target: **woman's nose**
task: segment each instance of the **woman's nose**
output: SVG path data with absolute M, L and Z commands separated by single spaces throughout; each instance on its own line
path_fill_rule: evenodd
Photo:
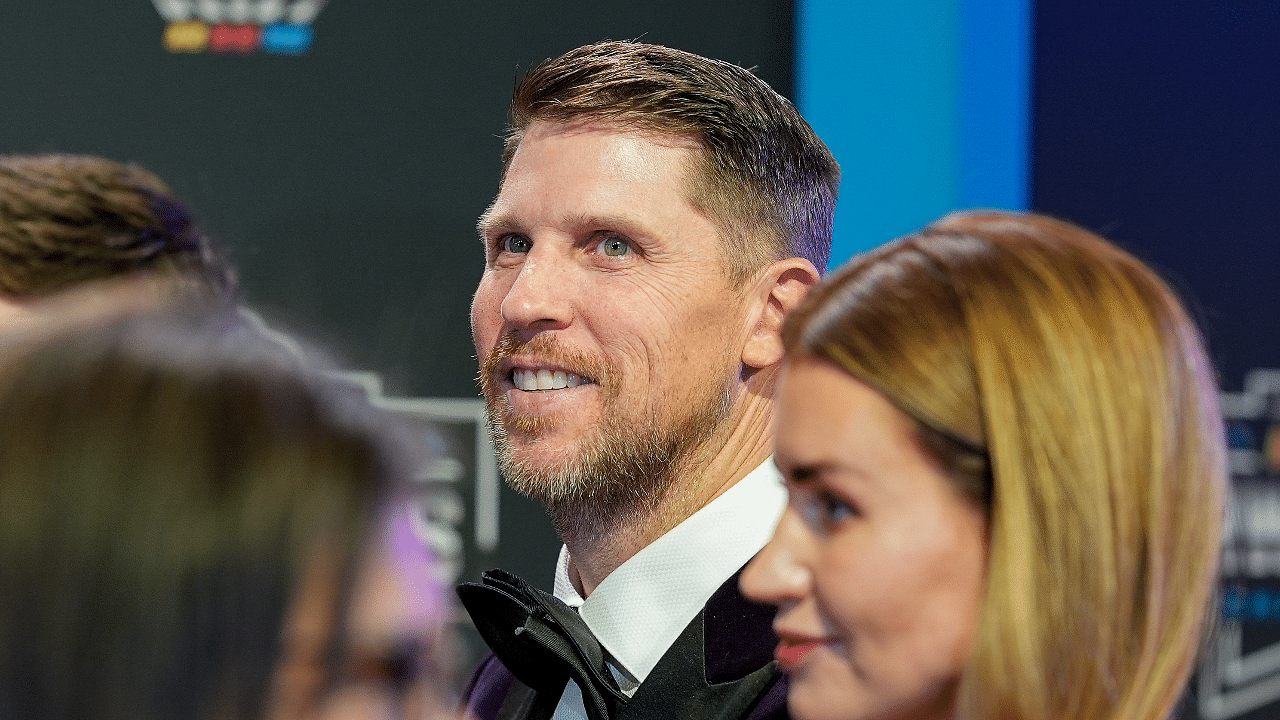
M 793 507 L 789 506 L 781 518 L 773 536 L 763 549 L 750 561 L 740 578 L 740 588 L 745 596 L 755 601 L 776 605 L 802 599 L 808 595 L 811 583 L 811 574 L 808 562 L 812 549 L 812 542 L 805 524 Z

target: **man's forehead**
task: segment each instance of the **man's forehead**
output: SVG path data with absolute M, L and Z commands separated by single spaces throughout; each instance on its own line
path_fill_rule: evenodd
M 631 135 L 661 146 L 700 152 L 706 147 L 697 134 L 664 130 L 655 123 L 646 122 L 641 118 L 618 118 L 583 116 L 566 119 L 541 119 L 533 121 L 521 135 L 520 145 L 531 139 L 560 134 L 568 136 L 593 133 Z
M 491 224 L 505 217 L 512 201 L 568 188 L 586 195 L 599 192 L 601 198 L 610 191 L 634 193 L 626 198 L 640 200 L 639 193 L 647 194 L 665 185 L 684 203 L 690 203 L 698 186 L 700 143 L 691 137 L 653 131 L 608 120 L 582 119 L 571 121 L 540 120 L 531 125 L 504 175 L 495 201 L 481 217 L 481 224 Z M 576 214 L 586 216 L 621 215 L 617 207 L 632 204 L 623 202 L 608 208 L 594 208 L 587 205 L 575 209 Z
M 700 140 L 694 136 L 657 131 L 612 120 L 585 118 L 568 121 L 539 120 L 531 125 L 521 140 L 513 157 L 502 178 L 502 187 L 506 186 L 514 169 L 526 164 L 531 153 L 541 153 L 545 163 L 549 154 L 559 163 L 568 164 L 580 159 L 584 150 L 609 148 L 610 164 L 600 170 L 620 173 L 633 172 L 653 158 L 661 158 L 661 162 L 650 166 L 649 170 L 674 181 L 686 197 L 696 181 L 706 150 Z

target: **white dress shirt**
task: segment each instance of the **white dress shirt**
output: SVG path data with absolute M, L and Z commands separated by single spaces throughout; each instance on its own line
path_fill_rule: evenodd
M 562 547 L 555 574 L 553 595 L 576 609 L 608 654 L 610 670 L 629 697 L 719 587 L 767 543 L 787 503 L 786 489 L 770 458 L 728 490 L 618 567 L 585 600 L 575 589 L 569 575 L 568 548 Z M 551 720 L 587 720 L 580 689 L 570 679 Z

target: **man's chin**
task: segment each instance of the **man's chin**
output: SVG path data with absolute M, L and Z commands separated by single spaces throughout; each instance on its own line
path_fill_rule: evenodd
M 570 425 L 583 426 L 583 415 L 595 415 L 594 410 L 585 409 L 572 415 L 561 413 L 519 411 L 503 397 L 496 402 L 487 400 L 487 410 L 490 418 L 498 418 L 497 430 L 510 439 L 510 444 L 522 454 L 531 456 L 521 460 L 535 461 L 532 455 L 541 451 L 540 445 L 562 448 L 566 452 L 572 452 L 572 447 L 585 431 L 575 430 Z
M 549 415 L 525 416 L 500 401 L 491 405 L 488 425 L 504 479 L 513 490 L 545 506 L 551 513 L 558 530 L 607 523 L 609 519 L 648 514 L 662 502 L 675 478 L 687 471 L 685 464 L 710 438 L 725 415 L 725 393 L 712 390 L 691 403 L 690 412 L 683 417 L 660 423 L 654 412 L 635 417 L 585 408 L 577 416 Z M 495 421 L 493 410 L 499 412 L 500 421 Z
M 536 427 L 510 421 L 505 416 L 501 423 L 489 422 L 490 436 L 496 452 L 501 472 L 508 485 L 518 493 L 544 505 L 563 501 L 582 493 L 581 455 L 571 443 L 568 447 L 556 437 L 547 423 L 539 422 Z
M 500 467 L 507 484 L 517 493 L 543 505 L 548 506 L 574 500 L 589 490 L 580 479 L 581 474 L 573 464 L 562 460 L 558 462 L 535 453 L 510 452 L 504 457 L 500 454 Z

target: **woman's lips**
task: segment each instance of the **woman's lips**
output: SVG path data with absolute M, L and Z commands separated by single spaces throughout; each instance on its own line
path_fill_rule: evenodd
M 782 637 L 775 651 L 775 657 L 782 669 L 790 671 L 801 666 L 807 656 L 827 641 L 821 638 L 804 638 Z

